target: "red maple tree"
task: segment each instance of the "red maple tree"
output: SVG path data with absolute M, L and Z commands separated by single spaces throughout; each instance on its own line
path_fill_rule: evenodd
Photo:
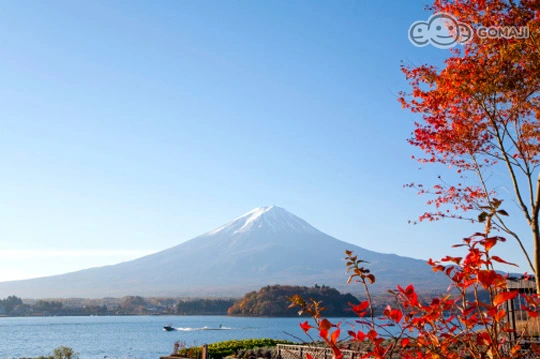
M 419 220 L 435 220 L 446 217 L 465 218 L 463 211 L 477 210 L 481 215 L 467 217 L 476 221 L 491 219 L 493 227 L 506 232 L 517 241 L 536 277 L 538 291 L 540 287 L 540 179 L 539 175 L 540 155 L 540 2 L 536 0 L 436 0 L 429 10 L 449 14 L 476 30 L 476 35 L 462 47 L 452 49 L 441 70 L 429 65 L 401 67 L 411 87 L 411 91 L 401 93 L 400 100 L 404 107 L 422 116 L 417 122 L 409 142 L 423 151 L 424 155 L 417 159 L 423 163 L 440 163 L 457 171 L 459 180 L 455 183 L 441 182 L 432 187 L 412 184 L 420 193 L 434 195 L 428 202 L 436 209 L 423 214 Z M 530 229 L 535 252 L 531 256 L 527 251 L 522 237 L 512 229 L 505 218 L 508 213 L 500 208 L 504 194 L 495 192 L 496 186 L 491 175 L 494 170 L 501 171 L 502 167 L 507 175 L 502 181 L 508 181 L 513 189 L 512 200 L 516 202 Z M 481 27 L 493 28 L 510 27 L 528 27 L 528 38 L 480 37 L 477 30 Z

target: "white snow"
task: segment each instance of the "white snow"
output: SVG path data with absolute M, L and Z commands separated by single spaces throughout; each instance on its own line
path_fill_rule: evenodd
M 273 206 L 259 207 L 248 212 L 227 224 L 207 233 L 207 235 L 213 235 L 220 232 L 234 234 L 244 233 L 256 229 L 272 232 L 295 232 L 314 233 L 319 232 L 318 230 L 303 220 L 282 208 Z

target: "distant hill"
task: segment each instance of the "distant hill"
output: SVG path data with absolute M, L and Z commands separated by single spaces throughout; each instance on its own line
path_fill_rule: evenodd
M 91 298 L 134 296 L 240 297 L 246 293 L 272 284 L 311 286 L 317 283 L 334 287 L 342 291 L 354 291 L 354 287 L 344 285 L 347 278 L 343 259 L 345 250 L 353 250 L 358 257 L 369 262 L 368 266 L 378 279 L 372 290 L 381 292 L 400 284 L 414 283 L 419 290 L 439 291 L 445 289 L 448 283 L 442 275 L 433 273 L 425 261 L 391 254 L 377 253 L 334 238 L 318 230 L 305 221 L 281 208 L 271 206 L 257 208 L 243 215 L 230 223 L 166 250 L 134 260 L 115 265 L 88 269 L 56 276 L 0 283 L 0 297 L 14 295 L 25 298 L 53 298 L 68 297 Z
M 288 308 L 292 302 L 288 299 L 297 294 L 307 301 L 311 299 L 322 302 L 322 307 L 325 307 L 324 315 L 337 317 L 350 316 L 354 316 L 349 303 L 358 304 L 359 300 L 350 294 L 342 294 L 334 288 L 326 286 L 317 286 L 312 287 L 298 286 L 285 286 L 275 285 L 261 288 L 259 291 L 253 291 L 248 293 L 242 298 L 238 300 L 228 309 L 228 315 L 261 316 L 298 316 L 299 307 Z
M 227 314 L 228 310 L 236 301 L 235 299 L 193 299 L 191 300 L 185 300 L 179 301 L 176 307 L 176 314 L 183 315 L 223 315 Z

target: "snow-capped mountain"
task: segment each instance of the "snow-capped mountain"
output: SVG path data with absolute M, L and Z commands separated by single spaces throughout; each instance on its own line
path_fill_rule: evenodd
M 270 206 L 257 208 L 218 228 L 166 250 L 131 261 L 111 266 L 95 268 L 44 278 L 0 283 L 0 297 L 11 295 L 29 298 L 80 297 L 97 297 L 130 295 L 155 296 L 239 296 L 268 284 L 285 284 L 306 285 L 323 284 L 354 292 L 354 288 L 344 286 L 347 279 L 343 258 L 345 250 L 353 250 L 360 258 L 369 261 L 368 266 L 377 277 L 376 291 L 392 288 L 397 284 L 415 283 L 418 288 L 441 290 L 448 285 L 441 276 L 434 274 L 424 261 L 390 254 L 377 253 L 336 239 L 318 230 L 300 218 L 279 207 Z
M 253 230 L 263 230 L 278 233 L 282 232 L 303 233 L 322 233 L 305 221 L 281 208 L 276 206 L 269 206 L 256 208 L 248 212 L 231 222 L 206 234 L 212 235 L 219 233 L 235 234 L 243 232 L 247 232 Z

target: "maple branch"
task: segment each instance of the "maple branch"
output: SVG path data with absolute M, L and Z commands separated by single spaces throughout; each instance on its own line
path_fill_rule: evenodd
M 511 122 L 514 123 L 514 131 L 517 138 L 521 137 L 519 124 L 520 120 L 519 115 L 513 115 L 516 118 L 513 122 L 510 118 L 510 114 L 507 122 L 502 120 L 504 129 L 508 134 L 508 136 L 514 145 L 519 154 L 521 159 L 522 159 L 523 165 L 517 159 L 516 161 L 517 165 L 516 166 L 521 169 L 525 176 L 527 180 L 527 184 L 529 192 L 529 199 L 532 210 L 534 211 L 535 206 L 533 185 L 532 176 L 532 172 L 528 158 L 526 152 L 525 154 L 521 146 L 519 146 L 516 140 L 512 135 L 508 129 L 508 121 Z M 504 152 L 509 152 L 505 150 Z
M 531 203 L 533 214 L 529 213 L 529 209 L 526 205 L 522 196 L 518 181 L 515 173 L 510 161 L 508 159 L 508 153 L 502 150 L 502 154 L 505 158 L 505 162 L 509 172 L 517 199 L 528 222 L 532 229 L 535 242 L 535 251 L 534 255 L 535 259 L 535 265 L 531 267 L 537 279 L 539 278 L 539 273 L 538 252 L 537 242 L 538 238 L 538 206 L 534 206 L 534 202 Z M 498 128 L 496 126 L 496 120 L 488 114 L 488 118 L 494 127 L 497 134 L 496 137 L 501 147 L 504 148 Z M 539 285 L 537 281 L 537 290 L 540 290 Z M 526 177 L 530 180 L 531 176 Z M 532 192 L 529 193 L 532 197 Z M 531 265 L 530 260 L 528 265 Z M 531 187 L 530 191 L 532 191 Z M 538 192 L 537 197 L 538 199 Z
M 525 158 L 526 158 L 521 146 L 517 142 L 508 129 L 508 122 L 514 122 L 514 131 L 518 139 L 520 137 L 518 124 L 519 120 L 519 116 L 518 115 L 516 121 L 511 121 L 509 116 L 508 121 L 502 121 L 504 130 L 508 135 L 509 138 L 515 148 L 519 153 L 524 163 L 525 169 L 517 159 L 513 162 L 517 167 L 521 169 L 523 173 L 527 176 L 530 172 L 529 168 L 528 163 Z M 503 148 L 502 151 L 507 152 L 511 150 Z M 498 117 L 502 119 L 501 115 Z
M 498 144 L 492 144 L 499 149 L 503 156 L 491 153 L 487 151 L 481 151 L 486 155 L 505 162 L 509 165 L 513 165 L 521 170 L 527 178 L 531 208 L 534 208 L 533 190 L 532 177 L 531 179 L 532 172 L 525 154 L 508 128 L 508 123 L 510 122 L 514 123 L 516 136 L 519 137 L 519 127 L 517 123 L 520 120 L 518 115 L 515 121 L 511 121 L 509 116 L 507 121 L 498 110 L 496 104 L 492 104 L 493 113 L 487 108 L 484 102 L 479 100 L 475 97 L 473 97 L 484 111 L 491 122 L 495 131 L 487 131 L 491 134 L 498 140 Z M 523 166 L 517 159 L 515 160 L 508 156 L 510 149 L 506 148 L 504 139 L 506 134 L 514 146 L 523 160 Z M 501 135 L 495 118 L 493 117 L 497 116 L 503 125 L 503 132 Z M 510 170 L 515 189 L 517 181 L 511 170 Z M 521 197 L 517 190 L 518 198 L 521 202 Z M 527 216 L 527 219 L 530 224 L 530 220 Z M 526 214 L 529 212 L 523 210 Z M 495 98 L 491 101 L 495 102 Z M 523 209 L 524 206 L 520 203 Z
M 535 274 L 537 272 L 536 271 L 528 252 L 524 246 L 522 241 L 518 234 L 513 231 L 509 228 L 508 228 L 506 224 L 500 215 L 496 213 L 494 217 L 498 220 L 492 224 L 494 225 L 494 226 L 508 234 L 512 236 L 517 241 L 520 248 L 525 256 L 525 257 L 530 268 Z
M 503 120 L 504 118 L 498 111 L 497 106 L 493 103 L 492 108 L 493 114 L 491 114 L 484 101 L 484 99 L 480 99 L 475 96 L 471 96 L 476 102 L 479 107 L 485 112 L 488 118 L 494 117 L 496 116 L 501 119 L 501 121 L 504 125 L 504 130 L 501 136 L 496 125 L 496 121 L 492 121 L 495 131 L 493 131 L 488 128 L 486 130 L 488 134 L 495 138 L 501 138 L 497 143 L 490 141 L 489 142 L 492 146 L 496 148 L 502 153 L 506 153 L 510 151 L 510 149 L 506 149 L 504 145 L 505 141 L 505 135 L 508 134 L 514 146 L 519 150 L 519 147 L 514 139 L 511 134 L 507 127 L 507 122 Z M 482 152 L 485 156 L 494 158 L 501 161 L 509 162 L 513 165 L 521 169 L 522 172 L 526 173 L 525 169 L 521 165 L 518 160 L 515 160 L 511 157 L 504 157 L 500 156 L 496 153 L 491 153 L 486 150 L 480 152 Z M 495 103 L 496 99 L 490 100 Z
M 504 149 L 505 147 L 501 137 L 500 131 L 497 125 L 497 121 L 485 107 L 481 104 L 484 109 L 488 119 L 491 123 L 495 132 L 495 136 L 501 149 L 501 153 L 503 157 L 503 161 L 506 163 L 511 179 L 518 202 L 529 224 L 531 223 L 531 216 L 528 208 L 523 199 L 517 178 L 511 161 L 509 158 L 508 154 Z
M 479 151 L 487 157 L 490 157 L 500 161 L 505 161 L 504 157 L 498 155 L 493 153 L 490 153 L 486 151 Z M 519 167 L 519 163 L 516 161 L 511 161 L 512 165 Z M 499 150 L 501 149 L 497 147 Z M 495 144 L 494 145 L 495 147 Z
M 509 229 L 501 216 L 496 211 L 494 216 L 498 221 L 493 223 L 496 227 L 502 230 L 510 235 L 515 238 L 527 261 L 532 271 L 536 273 L 535 268 L 528 253 L 520 237 L 516 233 Z M 471 157 L 475 165 L 475 171 L 485 192 L 488 203 L 492 202 L 486 182 L 478 164 L 476 157 L 471 153 Z M 540 191 L 537 192 L 538 198 L 539 203 L 540 201 Z M 540 177 L 538 183 L 540 189 Z M 537 216 L 539 207 L 537 205 Z

